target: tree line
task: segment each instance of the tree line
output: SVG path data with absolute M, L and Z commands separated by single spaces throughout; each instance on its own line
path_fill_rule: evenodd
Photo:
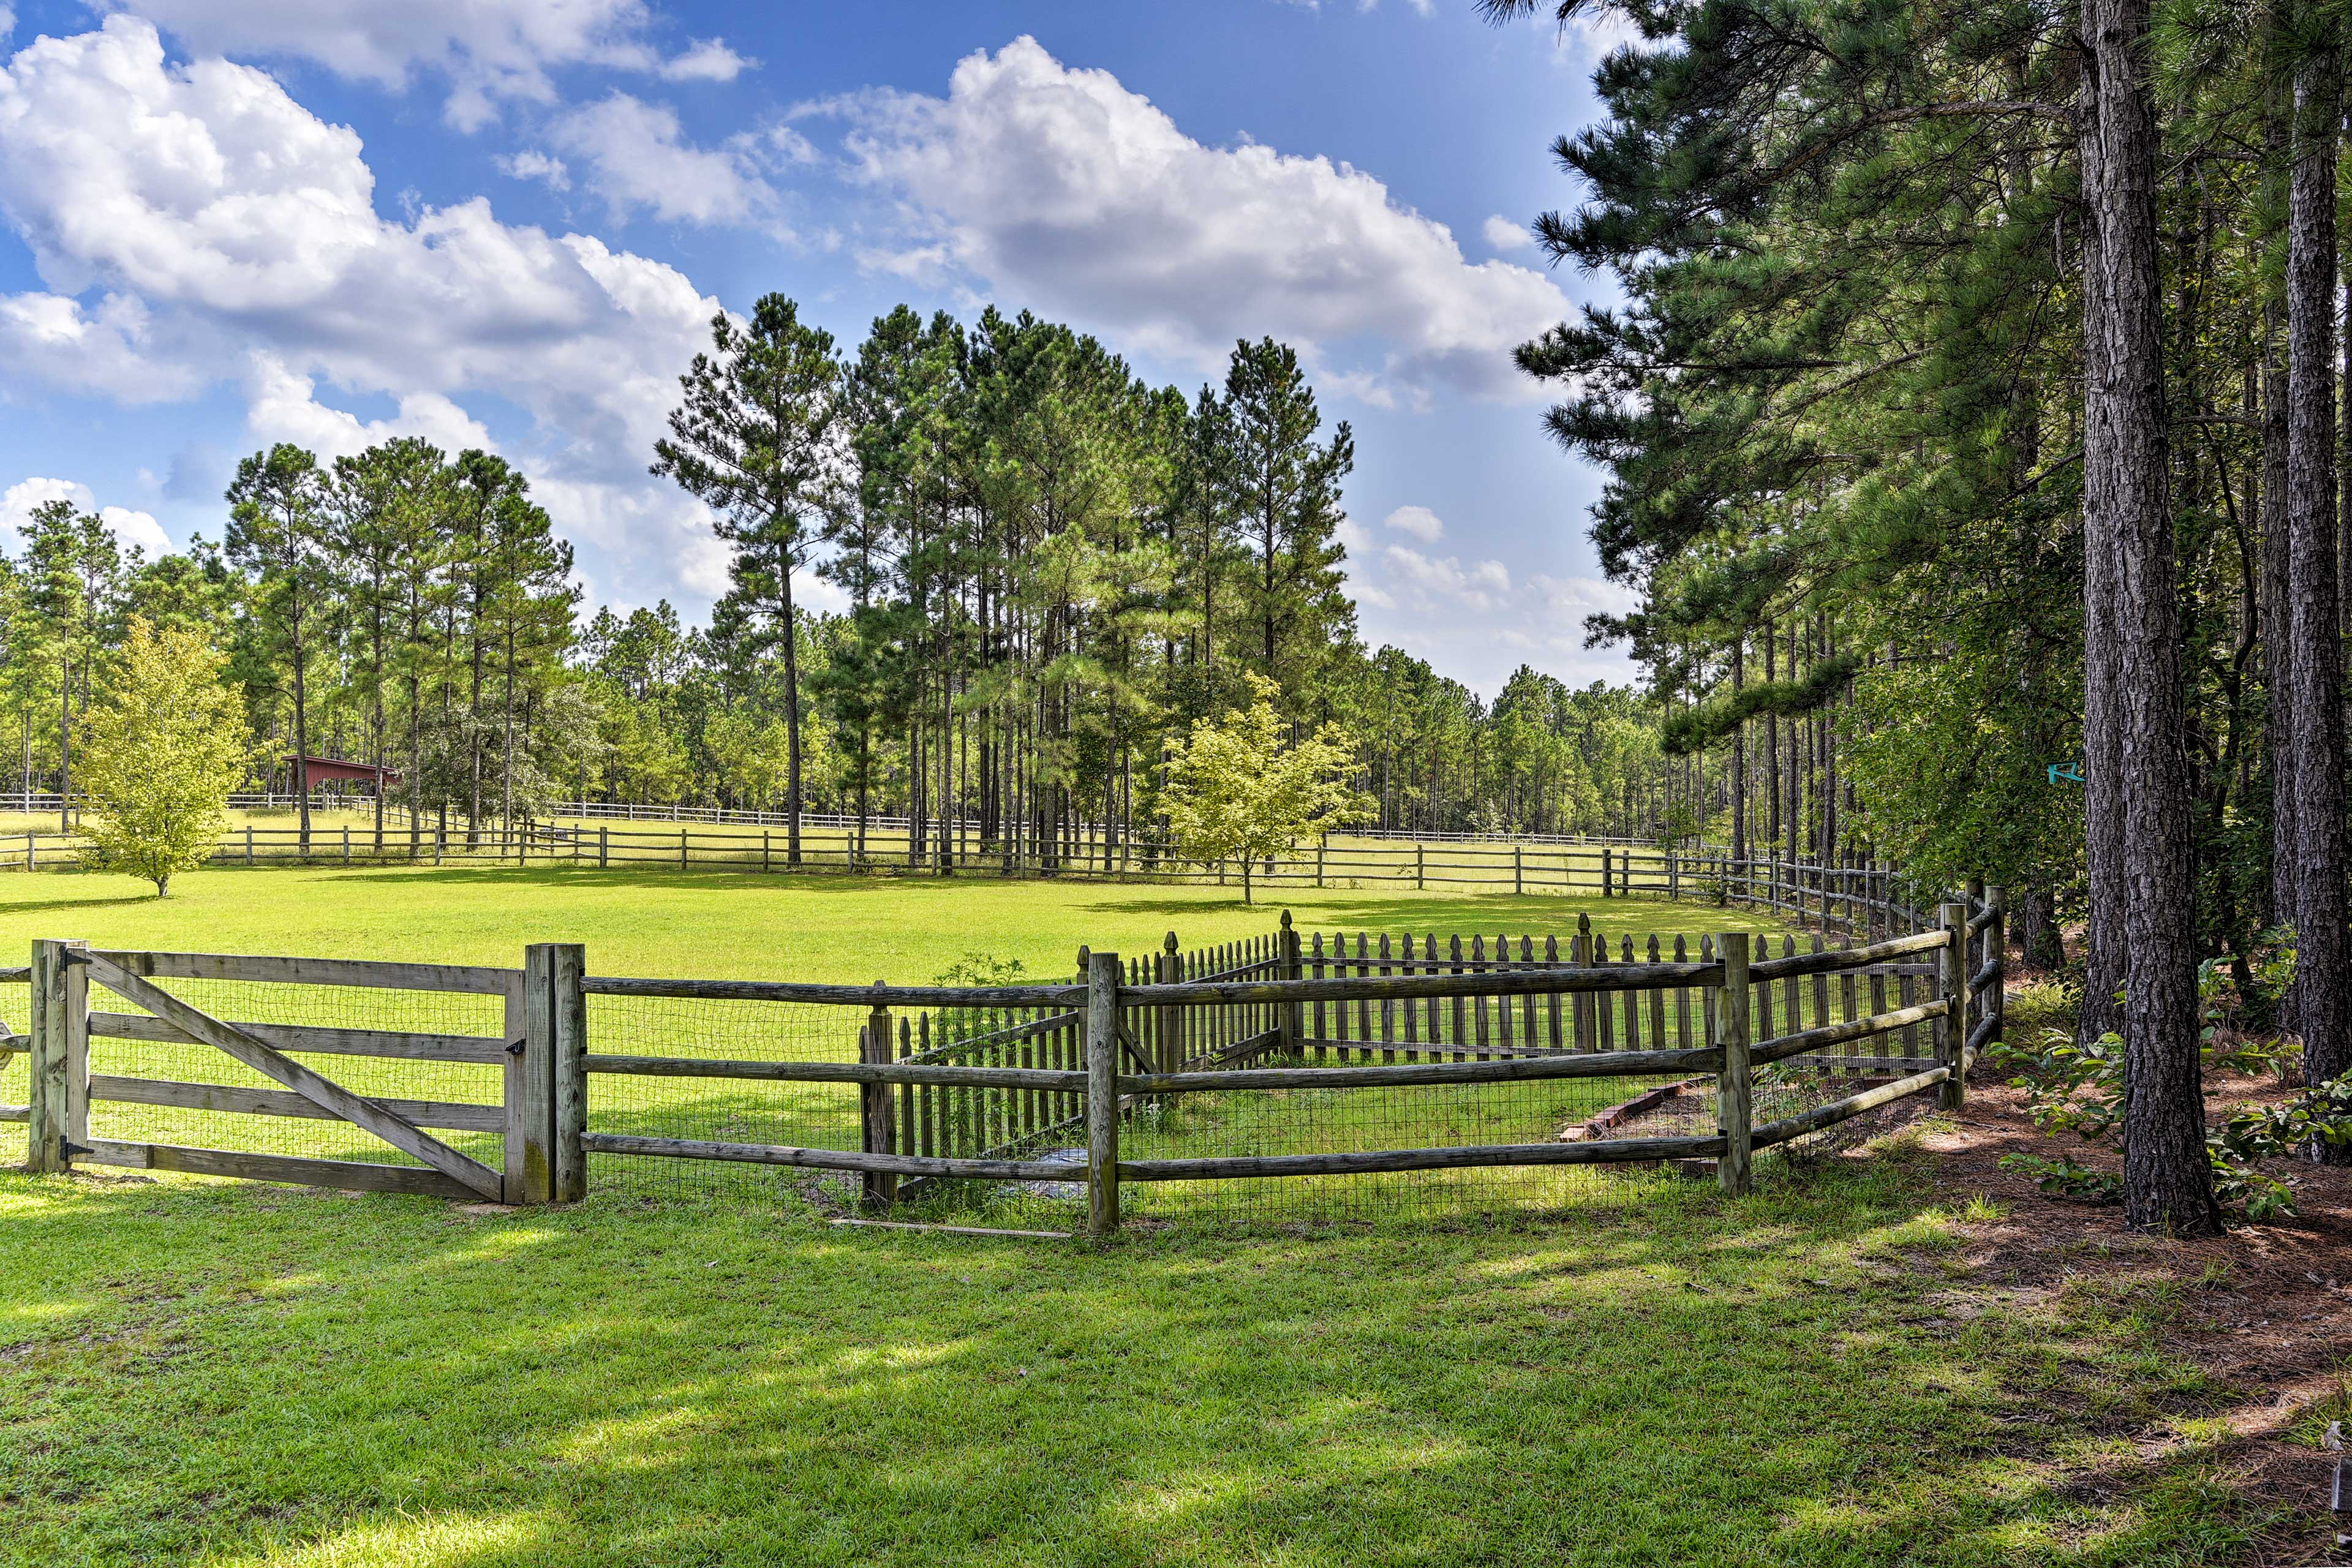
M 471 841 L 563 798 L 749 807 L 782 812 L 791 859 L 807 811 L 907 818 L 906 858 L 951 870 L 960 853 L 1043 870 L 1157 851 L 1168 822 L 1169 762 L 1197 721 L 1248 708 L 1269 680 L 1286 748 L 1337 726 L 1376 826 L 1391 830 L 1651 833 L 1706 784 L 1662 751 L 1662 705 L 1627 688 L 1575 688 L 1523 667 L 1490 701 L 1395 647 L 1364 648 L 1339 566 L 1352 432 L 1326 423 L 1296 352 L 1271 340 L 1236 344 L 1223 385 L 1153 388 L 1095 339 L 1031 316 L 887 313 L 851 354 L 772 295 L 741 319 L 720 315 L 648 463 L 706 504 L 729 551 L 729 585 L 699 626 L 665 602 L 626 609 L 583 604 L 570 547 L 514 464 L 400 437 L 331 461 L 278 444 L 239 463 L 218 542 L 146 561 L 68 502 L 47 504 L 25 525 L 22 554 L 0 561 L 1 695 L 17 732 L 22 787 L 75 792 L 75 731 L 131 618 L 203 633 L 220 651 L 257 739 L 254 784 L 299 795 L 301 832 L 310 830 L 305 757 L 341 758 L 398 774 L 377 797 L 378 845 L 453 833 Z
M 2346 974 L 2340 491 L 2337 291 L 2351 291 L 2336 232 L 2343 67 L 2338 11 L 2301 0 L 2000 7 L 1815 0 L 1649 0 L 1619 7 L 1640 35 L 1597 72 L 1606 117 L 1553 149 L 1588 199 L 1535 225 L 1549 256 L 1612 272 L 1625 296 L 1522 347 L 1521 368 L 1563 387 L 1549 429 L 1610 473 L 1594 529 L 1606 570 L 1641 591 L 1640 608 L 1595 629 L 1627 640 L 1673 711 L 1669 745 L 1714 754 L 1729 779 L 1735 843 L 1864 834 L 1933 887 L 1979 872 L 2018 890 L 2030 957 L 2079 966 L 2084 1038 L 2120 1033 L 2126 1074 L 2125 1185 L 2130 1223 L 2202 1235 L 2221 1223 L 2202 1150 L 2198 966 L 2212 959 L 2239 980 L 2283 941 L 2297 960 L 2285 1007 L 2315 1084 L 2352 1068 L 2352 977 Z M 1581 1 L 1485 0 L 1490 16 L 1582 13 Z

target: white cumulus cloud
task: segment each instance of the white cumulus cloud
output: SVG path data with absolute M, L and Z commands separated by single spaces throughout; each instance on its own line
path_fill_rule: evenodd
M 1499 215 L 1493 215 L 1485 219 L 1482 231 L 1488 247 L 1499 252 L 1507 252 L 1531 249 L 1535 241 L 1527 226 Z
M 287 441 L 308 448 L 324 463 L 399 437 L 419 437 L 450 453 L 469 448 L 496 449 L 488 429 L 447 397 L 433 392 L 411 392 L 400 397 L 394 417 L 363 422 L 352 414 L 318 403 L 314 379 L 296 373 L 271 353 L 255 353 L 247 383 L 247 425 L 258 445 Z
M 0 492 L 0 530 L 9 534 L 27 524 L 37 509 L 53 500 L 66 500 L 82 513 L 95 512 L 121 546 L 140 549 L 150 558 L 171 552 L 174 548 L 157 520 L 149 512 L 111 505 L 100 507 L 89 487 L 77 481 L 49 477 L 29 477 Z
M 586 182 L 618 220 L 642 209 L 661 219 L 705 225 L 742 221 L 773 206 L 774 193 L 756 171 L 750 154 L 751 139 L 717 149 L 696 147 L 685 140 L 676 110 L 619 91 L 563 115 L 550 131 L 553 144 L 587 163 Z
M 857 177 L 897 198 L 908 219 L 902 230 L 864 247 L 869 266 L 919 274 L 952 268 L 1021 303 L 1113 332 L 1143 349 L 1206 367 L 1221 362 L 1235 340 L 1269 334 L 1297 343 L 1316 361 L 1319 381 L 1378 400 L 1423 399 L 1438 388 L 1517 400 L 1538 395 L 1510 363 L 1509 350 L 1570 313 L 1566 296 L 1542 273 L 1500 259 L 1469 262 L 1447 226 L 1400 204 L 1373 174 L 1327 158 L 1288 154 L 1245 139 L 1229 148 L 1206 145 L 1106 70 L 1066 68 L 1028 37 L 959 62 L 943 98 L 877 89 L 821 107 L 851 121 L 846 147 Z
M 541 182 L 556 192 L 567 191 L 571 184 L 568 167 L 563 161 L 537 149 L 526 149 L 509 155 L 502 155 L 496 160 L 497 167 L 509 176 L 519 180 Z
M 717 38 L 697 40 L 688 49 L 661 64 L 657 74 L 669 81 L 730 81 L 744 71 L 756 66 L 757 62 L 741 56 Z
M 1434 558 L 1404 546 L 1390 545 L 1382 552 L 1393 583 L 1404 591 L 1408 605 L 1434 612 L 1465 609 L 1483 614 L 1501 608 L 1512 591 L 1509 571 L 1501 562 L 1489 559 L 1465 567 L 1457 557 Z
M 1444 521 L 1432 510 L 1426 507 L 1409 505 L 1395 509 L 1384 520 L 1384 526 L 1391 530 L 1406 533 L 1426 543 L 1433 543 L 1444 535 Z
M 131 10 L 161 26 L 198 54 L 298 58 L 316 62 L 342 76 L 399 88 L 419 72 L 437 74 L 449 83 L 446 117 L 459 129 L 473 130 L 495 118 L 501 100 L 555 101 L 551 69 L 583 66 L 656 74 L 676 80 L 729 80 L 751 65 L 716 38 L 700 40 L 667 59 L 649 39 L 655 17 L 645 0 L 98 0 L 103 7 Z
M 616 489 L 631 499 L 601 510 L 637 523 L 607 547 L 645 567 L 655 590 L 673 580 L 688 538 L 705 526 L 701 510 L 643 472 L 685 363 L 704 345 L 718 305 L 675 268 L 583 236 L 499 223 L 483 197 L 389 220 L 373 208 L 374 181 L 356 133 L 310 115 L 262 70 L 214 58 L 171 66 L 150 23 L 116 15 L 99 32 L 37 41 L 0 67 L 0 208 L 31 247 L 46 292 L 0 298 L 0 334 L 63 342 L 76 331 L 97 335 L 112 382 L 192 387 L 242 374 L 256 435 L 302 431 L 331 447 L 378 428 L 320 406 L 319 387 L 392 398 L 399 413 L 379 426 L 475 441 L 482 427 L 463 404 L 481 393 L 522 410 L 532 426 L 514 456 L 576 497 Z M 19 369 L 83 391 L 55 353 Z
M 88 305 L 68 295 L 32 291 L 0 297 L 0 357 L 18 377 L 133 405 L 183 398 L 199 388 L 203 379 L 184 353 L 175 357 L 163 351 L 146 305 L 137 297 L 109 293 Z

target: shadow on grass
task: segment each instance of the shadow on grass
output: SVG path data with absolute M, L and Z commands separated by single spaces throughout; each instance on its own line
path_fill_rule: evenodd
M 52 910 L 89 910 L 149 905 L 157 902 L 157 897 L 152 889 L 146 893 L 120 896 L 69 899 L 19 898 L 0 896 L 0 912 L 17 909 Z M 60 873 L 60 875 L 74 875 L 79 873 Z
M 2223 1563 L 2245 1539 L 2190 1463 L 2142 1466 L 2129 1430 L 2179 1402 L 2180 1380 L 2147 1338 L 1990 1312 L 1957 1331 L 1933 1305 L 1951 1232 L 1903 1173 L 1883 1166 L 1811 1172 L 1745 1202 L 1654 1192 L 1540 1226 L 1367 1228 L 1217 1237 L 1160 1233 L 1102 1249 L 803 1226 L 761 1209 L 595 1200 L 577 1209 L 467 1221 L 434 1202 L 245 1188 L 0 1180 L 0 1452 L 10 1474 L 11 1552 L 26 1560 L 417 1564 L 488 1568 L 530 1563 Z M 2084 1405 L 2040 1403 L 2055 1353 Z

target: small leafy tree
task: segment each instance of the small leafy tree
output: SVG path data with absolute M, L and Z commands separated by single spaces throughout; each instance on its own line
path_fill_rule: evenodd
M 1242 865 L 1245 903 L 1253 901 L 1252 864 L 1292 847 L 1301 837 L 1370 820 L 1373 803 L 1345 783 L 1352 765 L 1354 745 L 1337 725 L 1328 723 L 1285 746 L 1276 683 L 1252 672 L 1253 706 L 1228 710 L 1221 721 L 1201 720 L 1173 745 L 1162 805 L 1181 857 L 1204 863 L 1237 859 Z
M 244 773 L 252 745 L 237 697 L 220 679 L 226 659 L 193 629 L 157 631 L 142 617 L 133 617 L 121 653 L 119 673 L 85 721 L 84 784 L 99 814 L 91 832 L 98 865 L 153 881 L 162 898 L 173 874 L 202 864 L 220 839 L 228 795 Z

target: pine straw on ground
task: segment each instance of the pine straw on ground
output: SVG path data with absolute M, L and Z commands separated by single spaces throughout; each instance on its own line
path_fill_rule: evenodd
M 2181 1422 L 2220 1420 L 2231 1434 L 2219 1453 L 2218 1479 L 2248 1513 L 2287 1510 L 2243 1563 L 2262 1568 L 2352 1562 L 2352 1547 L 2336 1548 L 2327 1497 L 2335 1456 L 2321 1453 L 2318 1439 L 2329 1420 L 2352 1420 L 2352 1169 L 2300 1164 L 2271 1168 L 2294 1189 L 2299 1214 L 2278 1223 L 2240 1226 L 2219 1237 L 2194 1241 L 2125 1231 L 2120 1208 L 2053 1198 L 2040 1192 L 2030 1176 L 2001 1169 L 2000 1157 L 2016 1152 L 2054 1156 L 2058 1142 L 2094 1168 L 2119 1168 L 2114 1152 L 2042 1136 L 2024 1111 L 2024 1092 L 1996 1081 L 1974 1081 L 1964 1110 L 1937 1114 L 1926 1096 L 1887 1109 L 1931 1156 L 1930 1178 L 1957 1211 L 1971 1215 L 1962 1256 L 1968 1272 L 1936 1304 L 1955 1324 L 1987 1311 L 2024 1312 L 2072 1304 L 2144 1317 L 2165 1349 L 2201 1367 L 2225 1396 L 2134 1423 L 2132 1458 L 2068 1483 L 2086 1501 L 2129 1493 L 2174 1458 L 2187 1441 Z M 2241 1103 L 2280 1100 L 2294 1092 L 2270 1080 L 2226 1073 L 2208 1085 L 2209 1115 L 2217 1121 Z

